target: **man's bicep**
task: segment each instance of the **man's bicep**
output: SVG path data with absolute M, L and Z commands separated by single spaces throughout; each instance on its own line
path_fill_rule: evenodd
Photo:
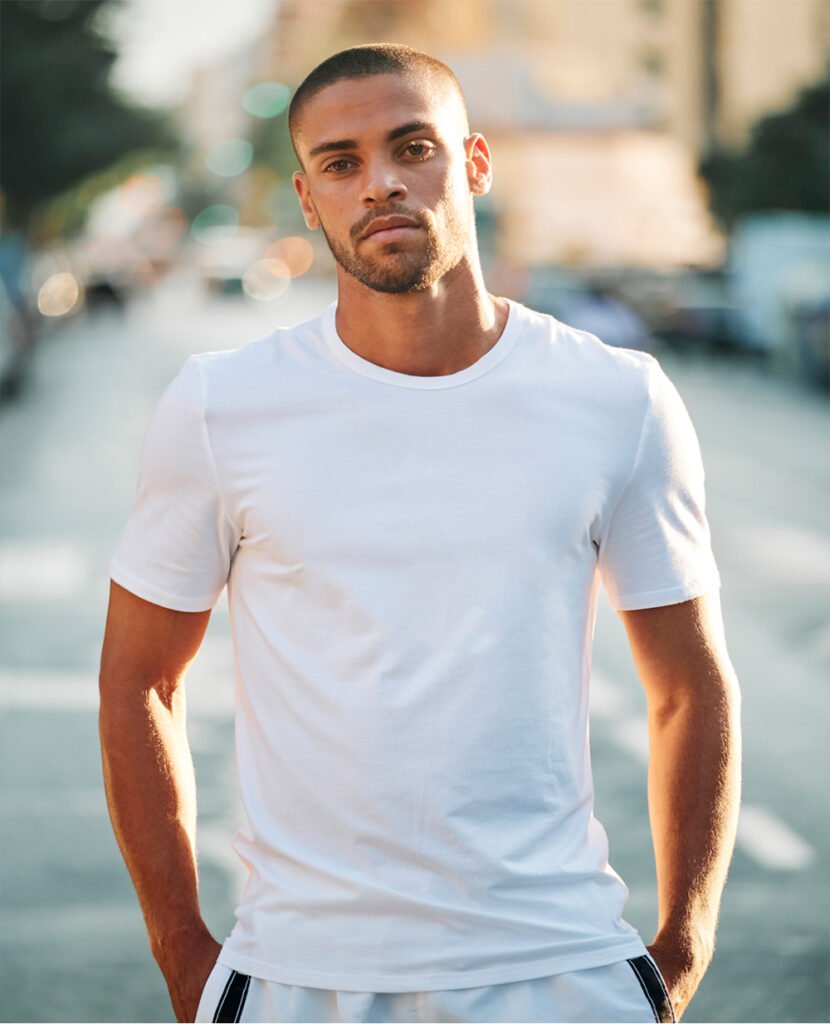
M 145 600 L 112 580 L 110 586 L 110 597 L 101 660 L 100 682 L 102 694 L 127 689 L 131 690 L 163 687 L 174 689 L 198 651 L 209 622 L 210 610 L 191 612 L 174 610 Z
M 690 690 L 698 692 L 710 685 L 722 685 L 724 679 L 734 675 L 725 643 L 719 593 L 717 589 L 678 604 L 618 612 L 627 632 L 629 642 L 640 677 L 649 698 L 663 699 Z

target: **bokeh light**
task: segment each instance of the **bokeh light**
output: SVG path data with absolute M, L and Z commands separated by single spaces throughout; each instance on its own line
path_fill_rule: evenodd
M 243 108 L 253 116 L 264 119 L 274 118 L 283 112 L 288 106 L 290 95 L 290 90 L 288 86 L 274 81 L 266 81 L 250 88 L 244 95 L 242 101 Z
M 83 291 L 81 283 L 71 272 L 60 272 L 51 275 L 38 290 L 37 307 L 42 316 L 59 317 L 68 314 L 78 307 L 82 300 Z
M 313 247 L 308 240 L 300 236 L 288 236 L 273 243 L 268 249 L 266 255 L 270 258 L 279 260 L 284 263 L 291 278 L 300 277 L 310 269 L 314 259 Z
M 196 241 L 205 245 L 224 241 L 236 234 L 239 224 L 239 213 L 234 207 L 224 204 L 216 204 L 203 209 L 193 220 L 191 226 L 191 234 Z
M 227 139 L 212 146 L 205 158 L 205 164 L 210 171 L 221 177 L 235 177 L 247 170 L 250 166 L 253 158 L 253 147 L 249 141 L 242 139 Z
M 281 297 L 288 289 L 290 285 L 290 274 L 288 266 L 281 259 L 267 258 L 256 262 L 247 269 L 242 278 L 242 289 L 248 297 L 257 301 L 272 301 Z

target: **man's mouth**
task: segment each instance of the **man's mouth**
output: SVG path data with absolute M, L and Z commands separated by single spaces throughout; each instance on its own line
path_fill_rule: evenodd
M 374 238 L 379 241 L 392 241 L 409 236 L 415 230 L 419 230 L 420 226 L 414 219 L 399 215 L 377 217 L 372 220 L 364 231 L 362 237 L 363 239 Z

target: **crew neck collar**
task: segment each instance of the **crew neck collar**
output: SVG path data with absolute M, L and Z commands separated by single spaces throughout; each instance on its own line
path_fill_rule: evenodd
M 324 333 L 329 348 L 341 363 L 354 372 L 383 383 L 406 388 L 429 390 L 448 388 L 467 383 L 485 374 L 501 362 L 514 346 L 518 336 L 519 306 L 508 298 L 508 318 L 501 335 L 495 344 L 485 354 L 472 364 L 454 373 L 443 375 L 412 375 L 385 368 L 364 358 L 348 347 L 339 336 L 336 326 L 336 301 L 331 303 L 324 313 Z

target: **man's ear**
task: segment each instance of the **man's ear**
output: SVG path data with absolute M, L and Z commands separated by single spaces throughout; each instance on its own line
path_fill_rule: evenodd
M 311 199 L 307 178 L 304 172 L 298 171 L 293 173 L 292 182 L 298 195 L 301 209 L 306 225 L 309 230 L 315 230 L 320 227 L 320 221 L 315 208 Z
M 473 133 L 465 139 L 464 144 L 467 158 L 465 162 L 470 190 L 473 195 L 484 195 L 489 192 L 492 181 L 492 162 L 489 147 L 483 136 L 478 133 Z

